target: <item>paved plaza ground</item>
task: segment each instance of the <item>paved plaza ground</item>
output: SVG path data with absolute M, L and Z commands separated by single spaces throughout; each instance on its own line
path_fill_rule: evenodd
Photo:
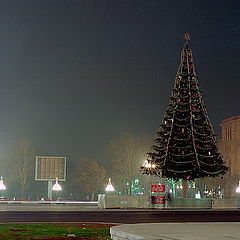
M 215 222 L 217 223 L 159 223 L 137 224 L 128 224 L 116 226 L 111 228 L 110 231 L 113 240 L 124 240 L 126 239 L 131 240 L 141 240 L 139 239 L 147 240 L 240 240 L 240 222 L 234 223 L 221 223 Z

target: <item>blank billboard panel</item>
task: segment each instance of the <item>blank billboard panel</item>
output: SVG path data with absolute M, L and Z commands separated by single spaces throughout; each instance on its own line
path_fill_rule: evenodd
M 57 178 L 61 181 L 65 181 L 66 179 L 66 157 L 58 157 L 40 156 L 36 156 L 35 178 L 35 180 L 46 181 L 50 180 L 54 180 Z

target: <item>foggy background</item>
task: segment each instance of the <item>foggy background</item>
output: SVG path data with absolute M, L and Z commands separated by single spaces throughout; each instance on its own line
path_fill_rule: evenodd
M 152 136 L 153 140 L 167 106 L 177 68 L 180 62 L 180 53 L 184 44 L 183 33 L 188 31 L 192 36 L 190 43 L 205 103 L 216 133 L 221 133 L 218 124 L 224 119 L 239 115 L 239 95 L 240 83 L 239 79 L 240 1 L 222 1 L 186 0 L 182 1 L 132 0 L 92 0 L 88 1 L 78 0 L 1 0 L 0 5 L 0 162 L 0 173 L 3 177 L 16 142 L 26 139 L 35 147 L 36 155 L 67 156 L 68 177 L 74 167 L 74 163 L 83 157 L 93 158 L 108 167 L 106 147 L 110 141 L 125 133 L 140 136 Z

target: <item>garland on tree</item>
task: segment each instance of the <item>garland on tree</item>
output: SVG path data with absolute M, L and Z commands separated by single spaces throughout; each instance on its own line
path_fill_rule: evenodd
M 195 178 L 223 176 L 228 170 L 218 150 L 216 143 L 216 137 L 209 119 L 205 105 L 204 105 L 194 65 L 192 51 L 189 46 L 190 35 L 185 33 L 185 38 L 186 42 L 181 55 L 181 62 L 175 80 L 168 107 L 166 111 L 155 140 L 155 144 L 152 148 L 153 152 L 149 153 L 148 165 L 142 166 L 142 171 L 147 174 L 161 175 L 162 177 L 169 178 L 176 180 L 194 180 Z M 155 166 L 151 169 L 149 166 Z

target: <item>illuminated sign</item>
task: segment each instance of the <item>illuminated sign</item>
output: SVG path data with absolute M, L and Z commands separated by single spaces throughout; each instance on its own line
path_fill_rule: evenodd
M 151 192 L 154 193 L 160 193 L 158 192 L 163 193 L 165 192 L 165 185 L 151 185 Z

